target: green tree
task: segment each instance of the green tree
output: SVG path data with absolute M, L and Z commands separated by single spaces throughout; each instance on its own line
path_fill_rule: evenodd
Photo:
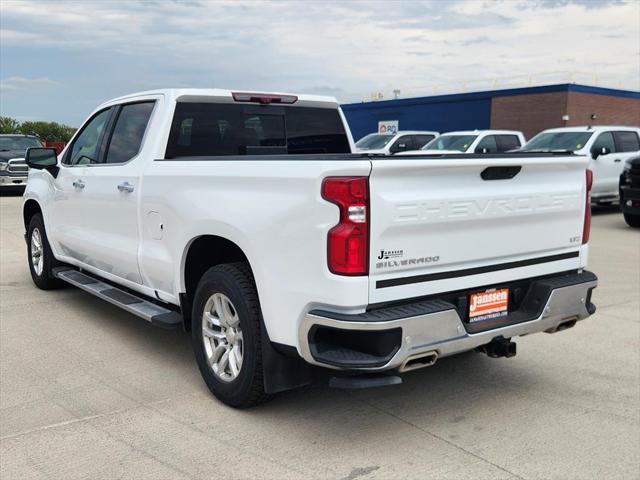
M 10 117 L 0 117 L 0 134 L 14 134 L 37 135 L 43 140 L 51 142 L 68 142 L 76 131 L 76 129 L 56 122 L 28 121 L 21 123 L 15 119 Z
M 10 117 L 0 117 L 0 134 L 8 134 L 17 133 L 19 128 L 20 124 L 17 120 Z
M 19 126 L 19 132 L 25 134 L 34 134 L 39 136 L 43 140 L 51 142 L 68 142 L 72 136 L 76 129 L 56 122 L 26 121 Z

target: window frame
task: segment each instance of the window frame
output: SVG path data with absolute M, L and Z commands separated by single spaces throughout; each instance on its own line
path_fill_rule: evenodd
M 111 106 L 115 109 L 109 124 L 108 125 L 108 136 L 104 139 L 104 143 L 101 147 L 103 148 L 102 154 L 104 158 L 103 162 L 94 164 L 91 166 L 120 166 L 125 165 L 136 159 L 142 150 L 147 134 L 148 128 L 152 121 L 153 115 L 157 105 L 157 99 L 142 99 L 119 104 Z M 110 144 L 114 134 L 116 125 L 122 111 L 126 106 L 139 104 L 143 104 L 145 103 L 152 103 L 153 107 L 151 110 L 138 150 L 134 155 L 125 162 L 109 163 L 106 161 Z
M 85 167 L 100 164 L 99 160 L 104 156 L 104 149 L 105 145 L 104 142 L 105 134 L 111 129 L 113 117 L 114 105 L 110 105 L 96 112 L 87 119 L 82 126 L 74 136 L 72 141 L 67 148 L 65 154 L 60 163 L 63 166 L 68 168 Z M 108 110 L 111 110 L 105 123 L 105 127 L 98 140 L 98 155 L 95 164 L 79 164 L 73 165 L 69 163 L 75 145 L 80 136 L 83 134 L 86 129 L 97 116 Z

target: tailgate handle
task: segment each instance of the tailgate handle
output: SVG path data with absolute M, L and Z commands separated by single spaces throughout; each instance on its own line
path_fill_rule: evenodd
M 496 166 L 494 167 L 489 167 L 481 172 L 481 176 L 483 180 L 501 180 L 514 178 L 521 170 L 522 166 Z

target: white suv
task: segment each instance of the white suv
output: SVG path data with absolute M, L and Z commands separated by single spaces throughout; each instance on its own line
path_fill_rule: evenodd
M 600 204 L 608 204 L 618 200 L 619 196 L 618 185 L 619 177 L 623 171 L 626 160 L 640 154 L 640 128 L 616 126 L 598 126 L 586 127 L 567 127 L 546 130 L 533 137 L 522 150 L 532 152 L 543 152 L 563 150 L 575 152 L 575 154 L 588 156 L 590 161 L 589 168 L 593 173 L 592 202 Z
M 401 152 L 419 150 L 439 135 L 439 132 L 429 131 L 401 131 L 394 134 L 373 133 L 367 135 L 355 143 L 356 151 L 365 153 L 391 155 Z
M 507 130 L 476 130 L 472 131 L 458 131 L 445 133 L 431 141 L 422 148 L 420 152 L 412 152 L 422 154 L 441 154 L 450 153 L 457 154 L 461 153 L 468 154 L 487 154 L 502 153 L 513 150 L 519 149 L 526 142 L 522 132 Z

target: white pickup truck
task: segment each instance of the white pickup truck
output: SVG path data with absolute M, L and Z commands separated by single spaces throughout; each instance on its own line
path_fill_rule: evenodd
M 398 131 L 400 132 L 386 134 L 380 133 L 372 133 L 367 135 L 356 142 L 355 146 L 356 152 L 363 153 L 389 155 L 397 154 L 401 152 L 414 151 L 421 149 L 440 134 L 434 131 Z
M 567 329 L 596 311 L 590 297 L 598 278 L 587 270 L 590 174 L 585 157 L 563 154 L 439 155 L 389 158 L 353 153 L 353 141 L 335 98 L 214 90 L 174 89 L 135 94 L 109 101 L 96 109 L 57 159 L 53 149 L 33 148 L 26 153 L 30 169 L 23 210 L 30 272 L 36 285 L 45 290 L 69 283 L 164 328 L 182 326 L 191 331 L 196 359 L 206 384 L 221 401 L 236 407 L 247 407 L 274 394 L 327 376 L 335 386 L 358 387 L 397 383 L 401 372 L 432 365 L 437 359 L 475 349 L 497 358 L 515 355 L 514 336 Z
M 619 126 L 586 126 L 582 127 L 567 127 L 551 129 L 540 132 L 521 149 L 527 152 L 567 151 L 586 156 L 589 160 L 589 168 L 593 173 L 593 186 L 591 195 L 592 203 L 596 204 L 607 205 L 619 200 L 619 179 L 625 167 L 626 161 L 640 154 L 640 128 Z
M 503 130 L 475 130 L 471 131 L 458 131 L 445 133 L 425 144 L 419 151 L 402 152 L 397 155 L 443 154 L 447 153 L 486 154 L 504 153 L 518 149 L 525 144 L 525 138 L 521 131 Z

